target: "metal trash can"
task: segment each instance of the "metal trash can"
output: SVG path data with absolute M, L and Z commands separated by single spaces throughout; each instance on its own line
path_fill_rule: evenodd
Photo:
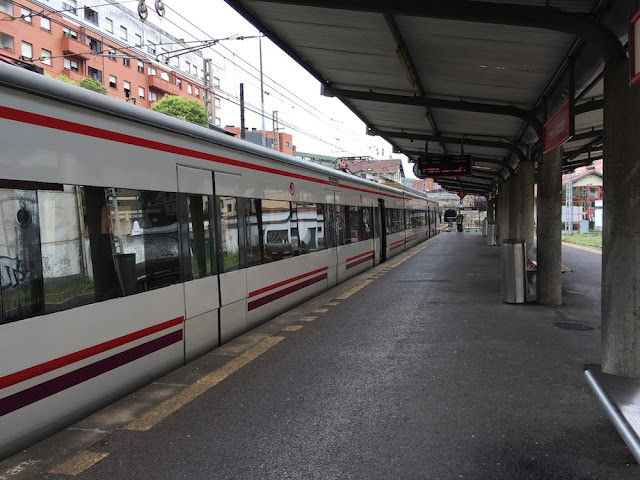
M 495 240 L 496 232 L 496 225 L 494 224 L 488 224 L 487 227 L 487 245 L 492 246 L 496 244 Z
M 502 244 L 501 256 L 502 272 L 502 289 L 503 301 L 506 303 L 524 303 L 526 299 L 526 288 L 527 284 L 526 277 L 526 248 L 524 239 L 518 238 L 516 239 L 503 239 Z

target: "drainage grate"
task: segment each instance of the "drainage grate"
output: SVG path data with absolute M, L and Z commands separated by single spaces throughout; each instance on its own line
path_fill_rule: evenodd
M 561 329 L 565 329 L 581 331 L 587 331 L 592 330 L 595 328 L 585 323 L 565 321 L 559 322 L 554 322 L 554 325 Z

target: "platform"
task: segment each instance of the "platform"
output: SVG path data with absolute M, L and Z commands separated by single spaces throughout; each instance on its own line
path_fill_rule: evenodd
M 563 275 L 564 306 L 556 308 L 532 304 L 512 305 L 501 302 L 500 247 L 487 246 L 481 233 L 444 233 L 271 321 L 53 437 L 0 464 L 0 477 L 58 479 L 74 474 L 78 479 L 343 478 L 392 479 L 639 479 L 640 468 L 584 379 L 584 366 L 600 361 L 600 255 L 563 245 L 563 263 L 572 270 Z

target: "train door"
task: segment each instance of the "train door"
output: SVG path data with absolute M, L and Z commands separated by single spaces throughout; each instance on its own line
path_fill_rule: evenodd
M 189 167 L 177 166 L 179 201 L 179 232 L 185 309 L 184 334 L 184 355 L 187 362 L 215 348 L 220 345 L 219 320 L 219 287 L 216 272 L 214 223 L 213 218 L 213 177 L 210 171 Z
M 385 203 L 383 199 L 379 199 L 379 208 L 380 222 L 376 223 L 378 224 L 380 229 L 379 235 L 380 241 L 380 263 L 386 262 L 387 257 L 387 251 L 386 230 L 387 232 L 386 223 L 386 216 Z

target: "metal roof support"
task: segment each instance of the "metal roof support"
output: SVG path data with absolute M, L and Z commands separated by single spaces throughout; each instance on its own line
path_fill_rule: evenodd
M 589 15 L 564 11 L 557 8 L 462 0 L 435 0 L 420 2 L 413 0 L 256 0 L 262 2 L 289 4 L 327 8 L 406 16 L 423 17 L 538 28 L 568 33 L 578 36 L 595 45 L 600 51 L 605 61 L 616 58 L 624 58 L 626 55 L 622 44 L 610 30 Z
M 453 110 L 509 116 L 519 118 L 528 122 L 541 140 L 542 136 L 543 126 L 532 111 L 509 105 L 488 104 L 461 100 L 460 101 L 429 98 L 425 96 L 408 96 L 378 93 L 352 90 L 323 88 L 321 93 L 325 96 L 330 97 L 337 97 L 341 99 L 360 100 L 376 102 L 420 106 Z
M 425 95 L 425 91 L 405 42 L 395 20 L 392 15 L 384 15 L 385 20 L 397 45 L 397 52 L 399 60 L 408 77 L 421 97 Z M 431 110 L 428 105 L 425 105 L 425 117 L 434 135 L 439 135 L 439 131 Z M 445 144 L 440 143 L 441 153 L 447 153 Z
M 455 137 L 409 133 L 402 132 L 382 131 L 371 129 L 370 132 L 371 135 L 378 135 L 383 137 L 408 139 L 428 141 L 434 141 L 446 143 L 458 144 L 463 140 L 459 137 Z M 494 148 L 500 148 L 511 152 L 517 156 L 520 161 L 527 161 L 526 154 L 516 145 L 512 143 L 477 139 L 465 137 L 465 142 L 467 145 Z
M 563 163 L 566 163 L 582 154 L 590 151 L 593 147 L 597 145 L 603 141 L 603 135 L 601 131 L 601 134 L 593 139 L 592 141 L 583 146 L 577 150 L 568 151 L 564 153 Z

